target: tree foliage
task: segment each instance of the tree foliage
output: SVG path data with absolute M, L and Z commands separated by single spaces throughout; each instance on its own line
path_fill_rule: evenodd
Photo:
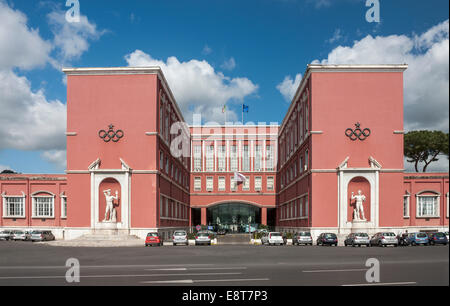
M 408 162 L 414 163 L 416 172 L 419 172 L 418 166 L 420 162 L 424 162 L 423 172 L 425 172 L 430 164 L 439 160 L 437 157 L 442 154 L 449 155 L 449 134 L 441 131 L 432 131 L 422 130 L 420 131 L 412 131 L 405 134 L 404 141 L 404 154 L 407 158 Z

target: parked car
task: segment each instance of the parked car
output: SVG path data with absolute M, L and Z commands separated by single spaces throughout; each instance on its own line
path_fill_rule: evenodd
M 225 234 L 229 231 L 228 230 L 223 228 L 224 229 L 219 229 L 217 232 L 218 235 L 227 235 Z
M 408 236 L 409 241 L 411 246 L 424 245 L 429 245 L 429 241 L 428 236 L 426 233 L 420 232 L 418 233 L 410 233 Z
M 318 246 L 329 245 L 333 245 L 337 246 L 338 244 L 338 239 L 335 233 L 323 233 L 321 234 L 320 234 L 316 241 Z
M 31 232 L 31 241 L 35 242 L 36 241 L 48 241 L 55 240 L 55 238 L 51 231 L 46 231 L 36 230 Z
M 187 244 L 189 244 L 188 240 L 187 233 L 186 231 L 175 231 L 172 238 L 173 240 L 173 245 L 175 246 L 179 244 L 189 245 Z
M 443 233 L 446 235 L 448 241 L 449 240 L 450 240 L 449 236 L 449 232 L 448 231 Z
M 210 232 L 204 231 L 202 232 L 198 232 L 195 237 L 195 245 L 202 245 L 204 244 L 211 245 L 211 240 L 212 236 Z
M 434 233 L 430 233 L 428 237 L 429 239 L 429 243 L 432 245 L 440 244 L 447 245 L 448 241 L 447 237 L 445 234 L 445 233 L 440 232 L 436 232 Z
M 283 236 L 280 232 L 270 232 L 268 233 L 263 235 L 261 239 L 263 246 L 264 244 L 269 245 L 284 245 L 284 241 Z
M 310 232 L 298 232 L 293 235 L 293 245 L 302 245 L 300 244 L 307 245 L 313 245 L 313 239 Z
M 26 241 L 31 240 L 31 233 L 27 231 L 15 230 L 13 233 L 12 240 L 17 241 L 17 240 Z
M 13 235 L 13 231 L 9 230 L 4 230 L 0 232 L 0 240 L 4 240 L 7 241 L 12 239 Z
M 404 233 L 398 236 L 398 245 L 403 246 L 409 246 L 410 244 L 409 237 L 408 233 Z
M 146 237 L 145 244 L 146 247 L 155 245 L 158 246 L 162 246 L 163 244 L 163 239 L 161 235 L 157 232 L 149 232 Z
M 350 245 L 354 247 L 357 246 L 361 247 L 360 246 L 362 245 L 369 246 L 370 242 L 370 239 L 367 233 L 350 233 L 346 238 L 344 242 L 345 247 L 346 246 Z
M 385 246 L 392 245 L 396 247 L 398 246 L 398 239 L 394 232 L 379 232 L 374 235 L 370 241 L 369 247 L 370 246 L 381 246 L 379 247 Z

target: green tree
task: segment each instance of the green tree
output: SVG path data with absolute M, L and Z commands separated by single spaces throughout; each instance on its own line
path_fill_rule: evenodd
M 433 162 L 439 161 L 437 157 L 441 154 L 449 155 L 449 134 L 441 131 L 432 131 L 423 130 L 419 131 L 412 131 L 405 134 L 404 141 L 404 154 L 407 158 L 408 162 L 414 163 L 416 172 L 419 172 L 418 166 L 421 161 L 425 164 L 422 171 L 426 172 L 428 166 Z

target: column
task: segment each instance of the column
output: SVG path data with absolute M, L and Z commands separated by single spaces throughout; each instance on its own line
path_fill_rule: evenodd
M 261 210 L 261 224 L 263 225 L 267 225 L 267 209 L 266 207 L 262 207 Z
M 207 209 L 206 207 L 202 207 L 201 210 L 201 224 L 203 225 L 207 225 Z

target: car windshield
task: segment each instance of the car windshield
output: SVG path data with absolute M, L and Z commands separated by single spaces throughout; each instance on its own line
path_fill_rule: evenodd
M 334 238 L 337 236 L 334 234 L 325 234 L 324 236 L 327 238 Z
M 202 232 L 204 233 L 198 233 L 198 235 L 196 236 L 201 237 L 208 237 L 209 235 L 209 233 Z
M 15 234 L 20 235 L 24 234 L 24 232 L 22 231 L 16 231 Z
M 299 236 L 311 236 L 310 232 L 301 232 L 300 231 Z
M 440 233 L 436 233 L 435 236 L 438 237 L 443 237 L 446 235 L 444 233 L 438 232 Z
M 418 233 L 417 236 L 419 238 L 424 238 L 428 236 L 424 233 Z
M 159 235 L 156 233 L 148 233 L 148 235 L 146 236 L 151 237 L 156 237 Z
M 281 233 L 271 233 L 270 236 L 273 237 L 277 237 L 281 236 Z
M 390 232 L 388 233 L 383 233 L 383 237 L 384 236 L 394 237 L 396 235 L 394 233 Z
M 42 232 L 40 231 L 33 231 L 32 234 L 42 234 Z
M 186 234 L 186 232 L 182 231 L 178 232 L 175 232 L 174 235 L 177 236 L 185 236 Z
M 355 236 L 360 237 L 368 237 L 368 234 L 364 233 L 356 233 Z

